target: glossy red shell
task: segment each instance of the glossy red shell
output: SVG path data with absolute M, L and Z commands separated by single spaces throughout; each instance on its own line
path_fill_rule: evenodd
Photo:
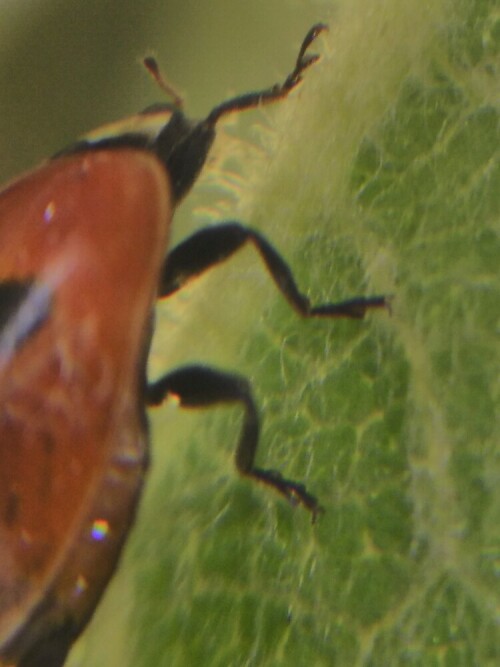
M 127 149 L 90 152 L 53 160 L 11 184 L 0 195 L 0 281 L 32 279 L 48 287 L 51 301 L 48 317 L 13 354 L 0 356 L 0 664 L 16 663 L 20 653 L 68 615 L 82 626 L 92 613 L 113 570 L 134 515 L 147 462 L 147 436 L 141 392 L 143 363 L 148 346 L 159 272 L 167 246 L 172 207 L 166 173 L 154 156 L 145 152 Z

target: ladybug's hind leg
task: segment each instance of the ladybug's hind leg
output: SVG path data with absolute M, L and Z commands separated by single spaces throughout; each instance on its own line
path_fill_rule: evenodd
M 238 403 L 244 408 L 244 418 L 240 436 L 235 455 L 236 467 L 240 473 L 272 487 L 284 496 L 293 504 L 301 504 L 311 511 L 314 519 L 320 510 L 317 499 L 307 491 L 304 485 L 285 478 L 277 471 L 258 468 L 254 464 L 258 442 L 260 426 L 257 410 L 247 379 L 240 375 L 224 372 L 210 367 L 199 365 L 191 365 L 178 368 L 147 386 L 146 400 L 149 406 L 157 406 L 169 396 L 175 396 L 183 407 L 197 408 L 208 407 L 221 403 Z

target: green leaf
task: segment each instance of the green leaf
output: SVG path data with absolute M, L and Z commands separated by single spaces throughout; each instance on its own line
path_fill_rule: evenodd
M 160 667 L 203 665 L 232 666 L 492 666 L 500 663 L 500 527 L 498 402 L 500 297 L 500 176 L 499 81 L 500 19 L 495 1 L 416 2 L 353 0 L 339 4 L 321 63 L 312 68 L 295 97 L 265 115 L 276 128 L 263 131 L 265 153 L 249 165 L 240 193 L 241 217 L 265 232 L 289 259 L 298 279 L 316 303 L 376 292 L 393 295 L 393 313 L 373 312 L 363 321 L 299 321 L 278 296 L 251 251 L 195 285 L 161 314 L 152 371 L 193 358 L 237 370 L 250 376 L 264 419 L 258 462 L 306 483 L 327 510 L 313 526 L 306 512 L 232 473 L 231 456 L 241 418 L 236 408 L 189 415 L 168 408 L 154 417 L 154 464 L 132 543 L 111 587 L 115 602 L 103 605 L 92 628 L 97 646 L 79 646 L 85 664 Z M 119 635 L 115 629 L 116 615 L 125 617 Z

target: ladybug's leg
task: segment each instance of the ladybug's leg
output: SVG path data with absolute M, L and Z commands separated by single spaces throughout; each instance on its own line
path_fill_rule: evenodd
M 284 478 L 279 472 L 255 467 L 254 461 L 257 448 L 260 428 L 257 410 L 247 379 L 239 375 L 223 372 L 216 369 L 200 365 L 192 365 L 179 368 L 165 375 L 147 386 L 146 400 L 149 406 L 157 406 L 170 395 L 177 397 L 181 406 L 194 408 L 207 407 L 221 403 L 239 403 L 244 409 L 244 420 L 235 456 L 236 467 L 240 473 L 271 486 L 293 503 L 300 503 L 312 512 L 313 521 L 321 510 L 315 497 L 308 493 L 304 485 Z
M 227 259 L 247 242 L 253 243 L 263 260 L 276 285 L 293 308 L 303 317 L 339 317 L 362 318 L 368 309 L 386 307 L 389 303 L 384 296 L 357 297 L 336 303 L 327 303 L 312 307 L 308 298 L 299 291 L 291 270 L 279 253 L 262 234 L 238 222 L 226 222 L 200 230 L 172 249 L 166 259 L 161 278 L 159 296 L 165 297 L 175 292 L 191 279 Z

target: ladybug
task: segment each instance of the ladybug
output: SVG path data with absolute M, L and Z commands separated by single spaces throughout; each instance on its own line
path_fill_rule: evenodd
M 280 85 L 232 98 L 213 108 L 202 121 L 190 121 L 182 111 L 182 102 L 162 79 L 155 62 L 147 58 L 145 65 L 174 101 L 153 107 L 120 123 L 98 129 L 7 186 L 0 194 L 0 665 L 23 667 L 60 667 L 92 615 L 115 568 L 135 516 L 149 462 L 146 408 L 160 405 L 168 396 L 177 396 L 181 406 L 206 407 L 221 403 L 238 403 L 243 410 L 243 423 L 235 457 L 238 472 L 274 489 L 294 504 L 302 504 L 315 517 L 321 509 L 315 497 L 301 484 L 254 465 L 259 433 L 259 416 L 248 381 L 240 375 L 197 364 L 174 369 L 151 383 L 146 374 L 156 299 L 167 298 L 193 278 L 227 259 L 248 242 L 254 245 L 279 290 L 301 317 L 362 318 L 368 309 L 387 306 L 383 295 L 315 306 L 299 291 L 289 266 L 263 234 L 236 221 L 226 222 L 202 229 L 170 250 L 168 244 L 173 213 L 198 177 L 213 143 L 218 121 L 228 114 L 284 99 L 302 80 L 304 71 L 319 58 L 306 51 L 325 26 L 318 23 L 306 34 L 293 70 Z

